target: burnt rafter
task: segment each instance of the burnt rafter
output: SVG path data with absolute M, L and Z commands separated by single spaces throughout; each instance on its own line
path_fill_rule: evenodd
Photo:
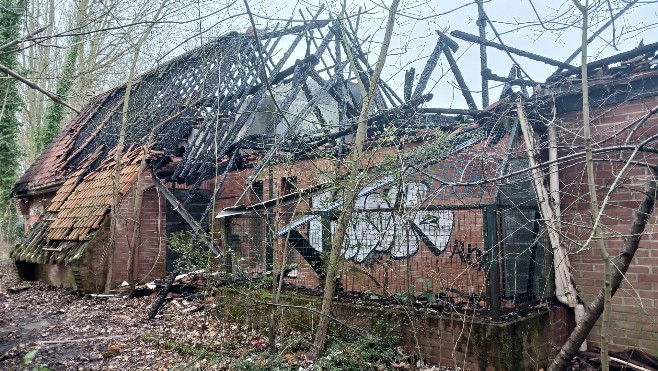
M 363 50 L 361 42 L 359 42 L 356 31 L 358 28 L 358 23 L 360 20 L 360 14 L 357 18 L 357 26 L 352 25 L 350 17 L 347 18 L 347 22 L 350 32 L 346 33 L 348 40 L 351 44 L 352 49 L 355 53 L 358 61 L 354 61 L 358 64 L 360 60 L 364 65 L 366 67 L 367 73 L 359 68 L 362 81 L 364 84 L 367 91 L 369 78 L 367 77 L 373 74 L 373 70 L 368 61 L 366 54 Z M 383 109 L 388 108 L 382 105 L 383 101 L 382 96 L 381 98 L 382 92 L 387 98 L 392 107 L 405 103 L 390 86 L 384 81 L 379 82 L 380 89 L 377 90 L 375 102 L 378 108 Z
M 250 96 L 250 100 L 245 107 L 239 105 L 241 111 L 249 114 L 238 114 L 241 112 L 231 112 L 238 117 L 235 121 L 216 130 L 212 122 L 208 125 L 204 125 L 202 130 L 197 136 L 196 142 L 198 143 L 191 152 L 186 152 L 187 156 L 183 158 L 182 165 L 173 176 L 184 179 L 188 183 L 193 180 L 195 190 L 202 181 L 213 174 L 214 164 L 211 158 L 199 162 L 198 158 L 203 156 L 203 153 L 217 153 L 217 157 L 221 158 L 227 154 L 230 145 L 239 140 L 239 134 L 249 131 L 252 126 L 257 115 L 253 113 L 265 111 L 270 93 L 267 88 L 273 84 L 271 82 L 259 88 L 256 93 Z M 276 76 L 283 68 L 286 62 L 304 37 L 301 31 L 295 38 L 269 75 Z M 324 40 L 314 55 L 318 61 L 322 58 L 330 40 L 329 38 Z M 258 56 L 254 53 L 255 59 L 252 66 L 259 70 L 261 65 L 258 60 Z M 295 69 L 305 63 L 300 61 L 296 63 Z M 302 74 L 310 68 L 302 68 Z M 243 102 L 246 98 L 246 93 L 241 97 Z M 259 47 L 254 44 L 254 50 Z M 261 73 L 261 79 L 266 78 Z M 330 25 L 332 29 L 336 26 Z M 294 85 L 299 82 L 293 82 Z
M 521 70 L 518 65 L 514 64 L 511 68 L 507 78 L 502 77 L 495 75 L 489 70 L 485 71 L 486 73 L 486 78 L 495 81 L 500 81 L 505 83 L 501 92 L 500 99 L 502 99 L 507 96 L 513 93 L 512 86 L 519 86 L 524 97 L 528 98 L 528 94 L 525 88 L 527 86 L 533 86 L 538 84 L 523 79 Z
M 444 43 L 443 38 L 440 37 L 433 51 L 430 55 L 426 64 L 422 71 L 415 89 L 412 95 L 412 99 L 415 99 L 421 96 L 425 90 L 430 77 L 436 66 L 440 57 L 440 55 L 444 48 Z
M 317 92 L 315 96 L 311 98 L 297 116 L 292 122 L 288 121 L 283 114 L 276 115 L 266 130 L 266 132 L 276 132 L 278 123 L 285 118 L 286 124 L 281 140 L 285 143 L 288 136 L 296 134 L 298 128 L 309 112 L 317 110 L 317 103 L 328 91 L 336 82 L 338 77 L 346 66 L 348 62 L 343 62 L 341 67 L 323 87 Z M 260 166 L 256 168 L 246 188 L 236 203 L 238 205 L 250 189 L 252 182 L 256 179 L 272 157 L 277 149 L 274 145 L 265 156 Z M 290 90 L 286 96 L 280 108 L 285 113 L 299 93 L 297 87 L 301 90 L 303 83 L 294 84 L 296 87 Z
M 477 110 L 477 105 L 463 77 L 456 60 L 453 55 L 453 51 L 458 51 L 458 44 L 452 40 L 439 30 L 436 31 L 442 41 L 444 54 L 452 71 L 469 108 L 473 110 Z
M 237 169 L 253 168 L 253 174 L 248 181 L 255 181 L 265 167 L 286 157 L 293 160 L 328 155 L 343 156 L 348 148 L 359 118 L 363 94 L 353 82 L 353 71 L 348 68 L 347 49 L 352 50 L 360 79 L 368 85 L 372 72 L 368 57 L 353 30 L 358 29 L 348 18 L 348 30 L 341 30 L 338 21 L 319 19 L 319 10 L 303 23 L 292 27 L 290 22 L 271 31 L 249 30 L 245 33 L 231 32 L 159 66 L 134 79 L 129 102 L 125 142 L 126 148 L 142 148 L 149 137 L 152 142 L 150 151 L 157 155 L 147 163 L 155 184 L 167 200 L 197 234 L 204 235 L 202 224 L 187 211 L 192 200 L 201 188 L 203 182 L 213 178 L 217 180 L 211 199 L 203 213 L 203 218 L 210 213 L 212 202 L 219 198 L 229 173 Z M 25 194 L 45 185 L 62 184 L 92 158 L 105 158 L 115 149 L 124 119 L 122 115 L 126 85 L 121 85 L 96 97 L 67 127 L 53 145 L 36 163 L 53 168 L 42 176 L 29 171 L 17 182 L 15 194 Z M 381 78 L 377 83 L 374 109 L 368 120 L 369 145 L 377 145 L 377 136 L 394 134 L 412 140 L 432 137 L 434 130 L 451 131 L 469 120 L 459 115 L 479 116 L 453 58 L 451 64 L 469 104 L 469 110 L 429 110 L 421 107 L 433 97 L 424 91 L 441 52 L 452 53 L 458 45 L 444 36 L 423 70 L 413 92 L 415 72 L 408 72 L 403 101 Z M 164 185 L 185 183 L 187 198 L 180 199 Z M 87 170 L 93 174 L 99 165 L 91 164 Z M 209 239 L 206 244 L 218 250 Z M 245 195 L 251 184 L 246 184 Z
M 632 0 L 627 3 L 627 5 L 602 25 L 596 32 L 592 33 L 590 37 L 586 40 L 588 45 L 602 33 L 606 29 L 615 22 L 615 20 L 621 16 L 626 12 L 632 8 L 639 0 Z M 571 63 L 575 57 L 580 54 L 582 49 L 582 44 L 565 60 L 565 63 Z M 564 68 L 559 68 L 552 76 L 560 73 Z
M 616 63 L 625 62 L 640 56 L 653 56 L 658 50 L 658 42 L 647 45 L 638 47 L 634 49 L 614 55 L 610 57 L 601 59 L 587 64 L 589 73 L 587 75 L 595 73 L 597 68 L 605 68 L 610 65 Z M 577 67 L 569 66 L 571 67 L 562 72 L 550 76 L 546 81 L 548 83 L 554 82 L 566 77 L 574 75 L 579 77 L 581 73 L 581 67 Z
M 481 37 L 464 32 L 456 30 L 449 33 L 454 37 L 466 41 L 482 45 L 504 51 L 551 65 L 568 69 L 572 67 L 570 64 L 532 53 L 516 48 L 501 44 L 481 38 Z
M 539 83 L 525 79 L 519 76 L 519 77 L 505 77 L 494 74 L 490 69 L 486 69 L 483 75 L 488 80 L 502 82 L 506 83 L 506 85 L 515 86 L 535 86 L 539 85 Z

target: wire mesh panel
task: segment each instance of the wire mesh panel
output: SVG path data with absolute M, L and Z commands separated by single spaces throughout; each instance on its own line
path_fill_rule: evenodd
M 545 297 L 547 293 L 546 280 L 547 265 L 545 253 L 546 243 L 539 217 L 538 209 L 527 208 L 529 209 L 510 209 L 501 211 L 501 226 L 502 236 L 501 243 L 504 255 L 504 297 L 517 303 L 526 302 Z
M 357 209 L 348 226 L 344 245 L 341 251 L 340 275 L 337 281 L 342 292 L 373 298 L 411 299 L 417 302 L 442 303 L 450 307 L 489 310 L 492 304 L 492 292 L 502 299 L 506 309 L 551 295 L 547 278 L 550 272 L 550 260 L 546 253 L 547 241 L 536 208 L 498 208 L 491 229 L 499 235 L 495 246 L 500 250 L 500 260 L 489 263 L 489 245 L 485 242 L 487 225 L 484 208 L 443 208 L 435 206 L 401 211 L 386 209 Z M 286 284 L 311 290 L 321 288 L 324 281 L 331 239 L 336 230 L 336 213 L 315 211 L 293 212 L 287 211 L 260 215 L 251 214 L 234 217 L 229 220 L 227 230 L 227 243 L 232 250 L 234 271 L 256 275 L 269 274 L 272 269 L 267 260 L 268 249 L 271 245 L 275 270 L 284 269 Z M 491 269 L 498 269 L 500 273 L 493 282 Z
M 233 264 L 234 270 L 243 273 L 262 273 L 266 271 L 266 253 L 265 224 L 263 218 L 256 216 L 242 216 L 242 217 L 230 219 L 227 229 L 227 241 L 233 260 Z
M 508 177 L 500 187 L 498 196 L 499 210 L 498 221 L 500 225 L 499 230 L 500 235 L 499 239 L 503 256 L 503 279 L 502 296 L 513 303 L 525 303 L 550 296 L 552 288 L 546 278 L 550 275 L 550 260 L 549 245 L 545 229 L 542 222 L 530 172 L 526 171 L 513 176 Z M 525 169 L 529 166 L 527 158 L 510 158 L 507 170 L 508 174 Z
M 342 259 L 340 285 L 345 292 L 368 293 L 376 297 L 414 296 L 420 299 L 441 298 L 454 303 L 460 303 L 479 300 L 485 296 L 486 286 L 484 261 L 483 214 L 481 209 L 460 210 L 429 208 L 401 212 L 382 209 L 378 211 L 358 209 L 347 227 L 346 241 L 341 252 Z M 289 284 L 311 288 L 317 287 L 323 279 L 326 254 L 331 233 L 335 232 L 337 222 L 328 215 L 308 215 L 302 225 L 290 230 L 286 240 L 295 250 L 296 276 L 288 279 Z

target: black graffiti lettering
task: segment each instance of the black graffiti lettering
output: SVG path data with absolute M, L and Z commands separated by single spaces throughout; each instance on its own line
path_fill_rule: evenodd
M 459 257 L 460 261 L 470 266 L 476 267 L 479 272 L 483 269 L 484 262 L 483 261 L 483 255 L 482 251 L 478 248 L 473 246 L 469 243 L 467 247 L 465 246 L 465 242 L 463 241 L 454 240 L 453 248 L 451 254 L 450 259 L 453 259 L 456 255 Z
M 459 256 L 461 261 L 465 263 L 466 259 L 464 251 L 464 242 L 462 241 L 455 240 L 450 258 L 453 259 L 453 258 L 457 253 Z

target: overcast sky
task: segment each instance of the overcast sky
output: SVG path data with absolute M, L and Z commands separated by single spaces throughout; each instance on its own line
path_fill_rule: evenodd
M 485 2 L 484 9 L 507 45 L 563 61 L 581 44 L 580 17 L 571 0 L 491 0 Z M 448 1 L 437 0 L 423 1 L 402 0 L 397 18 L 390 52 L 383 75 L 394 89 L 401 92 L 405 70 L 415 66 L 418 77 L 438 39 L 435 30 L 451 31 L 455 29 L 478 35 L 477 6 L 473 1 L 456 0 Z M 610 27 L 589 47 L 592 60 L 635 48 L 643 38 L 645 44 L 657 42 L 658 1 L 639 1 L 630 11 L 616 21 L 614 29 L 616 51 L 612 44 L 614 27 Z M 302 20 L 297 10 L 308 8 L 315 11 L 321 3 L 336 14 L 340 9 L 340 2 L 275 0 L 248 1 L 260 28 L 272 28 L 277 21 L 293 17 L 297 22 Z M 385 25 L 386 11 L 382 3 L 360 0 L 348 1 L 349 13 L 354 15 L 359 8 L 364 12 L 358 32 L 360 39 L 373 40 L 365 47 L 370 49 L 370 57 L 374 64 Z M 464 108 L 466 105 L 443 56 L 429 81 L 428 89 L 435 95 L 429 106 Z M 460 48 L 455 55 L 467 83 L 480 107 L 481 90 L 479 46 L 457 39 Z M 249 25 L 248 19 L 242 15 L 227 21 L 218 23 L 216 17 L 205 19 L 201 25 L 195 24 L 194 28 L 209 29 L 204 35 L 204 39 L 198 38 L 196 44 L 232 29 L 243 32 Z M 610 0 L 611 10 L 606 0 L 591 3 L 590 33 L 595 31 L 614 14 L 626 5 L 627 0 Z M 514 57 L 534 81 L 544 81 L 556 68 L 521 57 Z M 488 48 L 488 64 L 494 74 L 507 76 L 512 62 L 505 52 Z M 221 4 L 213 1 L 199 2 L 199 13 L 210 12 Z M 493 103 L 500 94 L 501 83 L 490 82 L 490 99 Z M 244 6 L 241 2 L 235 2 L 232 9 L 217 17 L 244 13 Z M 494 33 L 488 27 L 487 38 L 496 42 Z M 540 25 L 537 14 L 542 19 L 547 30 Z M 580 55 L 571 64 L 580 65 Z M 390 0 L 384 0 L 387 7 Z

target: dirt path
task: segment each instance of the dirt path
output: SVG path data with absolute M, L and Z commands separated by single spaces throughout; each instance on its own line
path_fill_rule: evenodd
M 173 351 L 163 351 L 156 340 L 170 338 L 177 330 L 184 335 L 190 330 L 185 323 L 194 323 L 194 318 L 173 325 L 171 316 L 150 321 L 145 318 L 153 299 L 148 297 L 135 299 L 115 298 L 101 301 L 70 293 L 63 289 L 56 289 L 37 282 L 21 282 L 17 281 L 11 262 L 1 261 L 0 266 L 0 370 L 15 370 L 20 368 L 21 359 L 31 350 L 38 350 L 29 370 L 36 365 L 47 367 L 51 370 L 122 369 L 166 369 L 177 363 L 185 363 L 185 358 Z

